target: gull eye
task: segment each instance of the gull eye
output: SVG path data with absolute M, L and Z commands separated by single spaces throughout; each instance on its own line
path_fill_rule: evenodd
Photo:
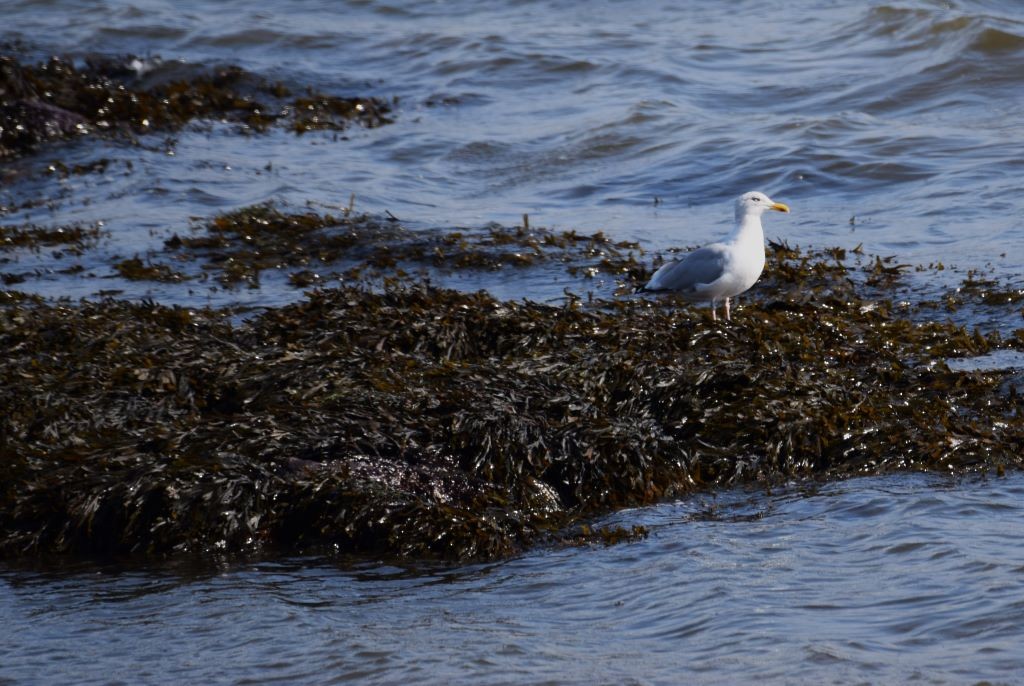
M 755 196 L 750 199 L 755 202 L 760 202 L 761 198 L 757 196 Z

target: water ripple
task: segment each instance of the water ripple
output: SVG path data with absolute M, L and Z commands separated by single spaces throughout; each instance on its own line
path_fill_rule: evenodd
M 0 618 L 16 638 L 0 647 L 0 677 L 76 674 L 79 683 L 98 683 L 142 669 L 168 678 L 243 683 L 272 679 L 300 683 L 392 683 L 396 681 L 480 683 L 616 683 L 866 681 L 897 682 L 925 676 L 936 683 L 1012 679 L 1024 666 L 1016 647 L 1024 637 L 1024 556 L 1004 541 L 1024 531 L 1024 477 L 1016 474 L 997 480 L 909 476 L 880 477 L 772 494 L 741 490 L 619 513 L 605 520 L 610 525 L 644 524 L 653 531 L 648 541 L 614 547 L 541 551 L 501 564 L 419 570 L 363 563 L 350 567 L 321 560 L 299 559 L 192 568 L 186 563 L 135 571 L 84 566 L 57 574 L 7 568 L 0 572 Z M 68 637 L 80 637 L 73 652 L 59 647 Z M 192 659 L 200 636 L 206 659 Z M 130 627 L 132 648 L 125 661 L 125 636 Z

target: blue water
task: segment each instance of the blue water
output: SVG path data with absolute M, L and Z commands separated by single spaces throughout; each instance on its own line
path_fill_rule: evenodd
M 16 683 L 169 683 L 552 684 L 911 683 L 1020 683 L 1024 669 L 1024 548 L 1024 476 L 989 479 L 914 475 L 871 478 L 776 493 L 734 491 L 620 513 L 600 523 L 648 526 L 647 540 L 614 546 L 540 550 L 500 563 L 453 568 L 303 558 L 227 563 L 181 560 L 137 569 L 123 563 L 46 569 L 0 567 L 0 620 L 8 635 L 0 645 L 0 676 Z
M 1014 142 L 1024 139 L 1024 121 L 1018 116 L 1024 82 L 1024 11 L 1017 2 L 838 3 L 820 0 L 778 3 L 494 2 L 295 2 L 284 7 L 250 2 L 6 2 L 3 38 L 23 40 L 33 55 L 137 54 L 154 69 L 141 82 L 189 64 L 234 63 L 271 78 L 333 92 L 399 98 L 393 126 L 297 137 L 283 130 L 256 136 L 232 136 L 230 125 L 199 125 L 170 137 L 152 135 L 138 145 L 88 142 L 51 151 L 14 166 L 38 171 L 58 158 L 70 165 L 103 156 L 113 161 L 104 173 L 64 179 L 37 176 L 0 191 L 0 204 L 10 209 L 33 197 L 50 201 L 34 209 L 7 212 L 6 222 L 103 221 L 111 238 L 83 260 L 87 270 L 76 277 L 58 273 L 69 261 L 25 252 L 3 271 L 34 276 L 20 288 L 56 295 L 89 296 L 105 289 L 178 302 L 274 304 L 300 297 L 300 292 L 268 274 L 259 292 L 222 292 L 194 282 L 172 286 L 133 283 L 113 276 L 111 258 L 148 254 L 173 232 L 188 232 L 190 219 L 271 198 L 327 211 L 356 199 L 357 210 L 395 214 L 413 228 L 517 224 L 527 212 L 533 225 L 606 232 L 655 250 L 704 243 L 729 229 L 732 197 L 756 187 L 793 206 L 792 216 L 770 218 L 765 233 L 800 245 L 856 247 L 911 263 L 992 269 L 1003 278 L 1017 279 L 1024 246 L 1024 198 L 1017 186 L 1024 165 Z M 499 293 L 503 297 L 559 294 L 568 280 L 534 295 L 519 288 Z
M 258 289 L 223 290 L 211 281 L 159 284 L 121 280 L 110 265 L 132 255 L 159 257 L 164 238 L 189 232 L 196 218 L 268 199 L 328 212 L 355 200 L 357 211 L 394 213 L 411 229 L 529 222 L 641 241 L 647 260 L 659 251 L 706 242 L 729 228 L 732 197 L 757 187 L 794 208 L 765 222 L 767 237 L 815 247 L 857 247 L 911 264 L 941 263 L 956 269 L 907 275 L 913 290 L 955 283 L 977 268 L 1020 288 L 1024 248 L 1024 156 L 1024 5 L 1008 0 L 872 2 L 565 2 L 561 0 L 262 2 L 8 0 L 1 5 L 0 45 L 20 40 L 23 57 L 139 54 L 156 73 L 227 61 L 267 77 L 335 93 L 397 98 L 394 125 L 334 133 L 240 135 L 232 124 L 207 122 L 133 142 L 84 139 L 4 163 L 0 218 L 4 224 L 103 222 L 107 237 L 81 256 L 29 250 L 0 252 L 0 272 L 26 277 L 16 288 L 56 297 L 96 297 L 101 291 L 170 303 L 271 306 L 303 297 L 282 274 L 266 273 Z M 1024 683 L 1023 477 L 1013 473 L 1002 479 L 887 476 L 776 493 L 728 492 L 615 515 L 607 523 L 649 526 L 648 540 L 606 548 L 543 549 L 487 566 L 398 568 L 375 560 L 137 561 L 0 567 L 0 683 L 319 683 L 614 684 L 738 683 Z M 557 299 L 565 289 L 612 291 L 613 282 L 512 272 L 452 277 L 462 288 L 487 288 L 501 298 Z M 63 179 L 44 170 L 57 159 L 69 165 L 110 158 L 106 171 Z M 975 323 L 1020 328 L 1017 312 L 969 313 Z

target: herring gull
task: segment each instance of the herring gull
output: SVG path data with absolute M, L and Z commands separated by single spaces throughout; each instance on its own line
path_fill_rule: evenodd
M 744 194 L 735 201 L 735 228 L 728 238 L 721 242 L 713 243 L 688 253 L 681 259 L 662 265 L 641 290 L 653 292 L 673 291 L 689 301 L 710 301 L 713 319 L 717 321 L 716 306 L 717 300 L 724 299 L 725 320 L 730 320 L 730 299 L 746 291 L 757 281 L 765 266 L 764 235 L 760 216 L 769 209 L 789 213 L 789 207 L 783 203 L 775 202 L 762 192 L 753 191 Z

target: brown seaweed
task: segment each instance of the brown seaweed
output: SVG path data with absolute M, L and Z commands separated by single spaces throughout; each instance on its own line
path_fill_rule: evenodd
M 123 67 L 134 58 L 89 60 L 82 66 L 56 56 L 39 65 L 24 65 L 16 57 L 0 55 L 0 159 L 32 152 L 45 142 L 98 133 L 142 134 L 157 131 L 174 131 L 197 119 L 223 120 L 238 124 L 248 131 L 263 131 L 280 123 L 299 133 L 314 130 L 343 130 L 354 123 L 373 128 L 391 122 L 392 103 L 375 97 L 346 97 L 310 91 L 296 97 L 286 88 L 230 64 L 150 83 L 139 83 L 132 71 Z M 64 166 L 57 171 L 81 173 L 91 168 L 67 170 Z
M 185 275 L 173 269 L 168 265 L 149 261 L 143 261 L 140 257 L 136 256 L 121 261 L 115 264 L 114 268 L 121 277 L 131 280 L 148 280 L 164 282 L 178 282 L 188 279 Z
M 35 225 L 0 225 L 0 250 L 12 250 L 22 248 L 37 250 L 42 247 L 65 246 L 65 250 L 77 254 L 94 245 L 104 234 L 101 223 L 91 225 L 73 224 L 50 227 Z
M 508 267 L 525 268 L 545 263 L 563 264 L 570 274 L 586 278 L 601 273 L 615 277 L 636 280 L 646 274 L 646 268 L 636 259 L 644 253 L 638 244 L 626 241 L 614 241 L 600 232 L 589 234 L 570 230 L 557 232 L 540 227 L 505 227 L 494 223 L 478 229 L 433 229 L 407 230 L 395 218 L 353 213 L 349 208 L 336 215 L 318 213 L 308 209 L 295 212 L 268 202 L 223 213 L 182 234 L 174 233 L 163 246 L 178 259 L 203 261 L 203 269 L 215 273 L 218 281 L 225 285 L 258 286 L 260 273 L 268 269 L 289 269 L 289 283 L 302 288 L 326 281 L 337 273 L 325 272 L 325 268 L 367 269 L 390 274 L 423 267 L 449 272 L 471 270 L 494 271 Z
M 15 292 L 0 293 L 0 504 L 0 555 L 272 549 L 362 551 L 391 555 L 456 559 L 501 557 L 548 539 L 615 541 L 643 537 L 644 531 L 571 529 L 597 515 L 698 490 L 749 482 L 770 486 L 796 479 L 830 479 L 905 470 L 1002 472 L 1023 465 L 1024 428 L 1017 395 L 1005 391 L 1009 370 L 956 372 L 944 360 L 1022 345 L 1023 335 L 1002 338 L 953 324 L 907 320 L 835 252 L 807 253 L 780 244 L 772 248 L 765 278 L 731 322 L 712 322 L 705 309 L 635 296 L 551 306 L 442 289 L 412 280 L 393 279 L 382 289 L 347 287 L 313 292 L 303 301 L 235 325 L 231 313 L 117 301 L 48 303 Z M 897 279 L 902 267 L 870 259 L 867 275 Z M 239 225 L 226 220 L 220 228 L 233 242 Z

